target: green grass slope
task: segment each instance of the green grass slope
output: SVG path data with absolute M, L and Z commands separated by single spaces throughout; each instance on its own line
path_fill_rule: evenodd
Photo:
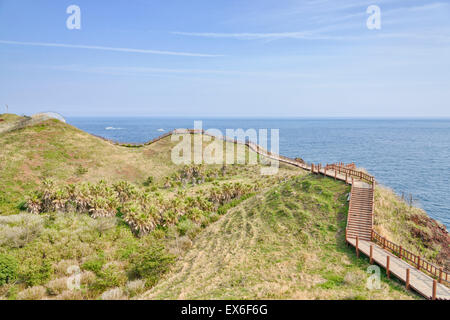
M 232 210 L 217 222 L 204 230 L 196 239 L 193 246 L 176 264 L 172 271 L 151 290 L 141 296 L 145 299 L 410 299 L 415 297 L 412 293 L 408 293 L 400 283 L 388 279 L 382 273 L 380 290 L 370 290 L 366 288 L 368 260 L 356 258 L 355 251 L 345 245 L 346 213 L 348 209 L 346 199 L 350 188 L 346 185 L 328 178 L 320 178 L 308 174 L 299 176 L 246 201 Z
M 44 178 L 51 179 L 60 184 L 76 183 L 82 181 L 90 181 L 95 182 L 101 179 L 105 179 L 112 182 L 120 180 L 126 180 L 133 183 L 142 184 L 149 176 L 153 177 L 156 183 L 160 182 L 166 177 L 180 168 L 171 161 L 171 148 L 178 143 L 167 137 L 147 146 L 139 148 L 132 148 L 116 145 L 108 141 L 95 137 L 72 126 L 56 120 L 48 120 L 42 123 L 17 130 L 0 134 L 0 214 L 7 214 L 18 213 L 20 205 L 24 195 L 36 189 Z M 13 118 L 13 114 L 6 119 Z
M 244 198 L 251 197 L 254 193 L 300 173 L 300 169 L 283 165 L 277 175 L 264 177 L 259 175 L 259 165 L 204 166 L 193 182 L 193 175 L 185 182 L 180 181 L 180 175 L 186 174 L 193 168 L 174 165 L 170 159 L 170 150 L 175 143 L 169 137 L 142 148 L 130 148 L 118 146 L 55 120 L 51 120 L 0 135 L 0 193 L 0 299 L 129 299 L 152 287 L 168 269 L 191 245 L 197 234 L 209 224 L 213 223 Z M 150 232 L 137 235 L 126 220 L 123 204 L 113 186 L 115 181 L 129 194 L 130 199 L 138 205 L 136 219 L 145 223 L 154 218 L 157 224 Z M 45 192 L 38 197 L 51 197 L 46 207 L 37 214 L 19 211 L 28 194 L 43 188 Z M 108 216 L 94 219 L 92 212 L 75 207 L 75 201 L 84 199 L 93 204 L 98 213 L 108 207 Z M 68 286 L 73 275 L 79 276 L 81 287 L 72 291 Z M 53 184 L 46 189 L 43 179 L 53 179 Z M 69 190 L 77 190 L 76 199 L 70 198 Z M 211 192 L 221 200 L 216 203 L 211 198 Z M 252 193 L 244 191 L 247 186 L 252 186 Z M 150 175 L 154 181 L 146 180 Z M 237 195 L 229 193 L 244 192 Z M 163 212 L 157 211 L 165 207 Z

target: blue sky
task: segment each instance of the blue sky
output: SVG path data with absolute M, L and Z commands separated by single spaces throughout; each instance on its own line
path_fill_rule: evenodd
M 301 1 L 236 0 L 170 1 L 118 0 L 114 1 L 84 0 L 0 0 L 0 112 L 4 112 L 4 104 L 8 104 L 11 112 L 29 114 L 44 111 L 55 111 L 67 116 L 194 116 L 297 117 L 450 117 L 450 1 L 382 0 L 333 0 Z M 73 3 L 81 8 L 81 30 L 66 29 L 66 8 Z M 381 30 L 369 30 L 366 26 L 368 5 L 378 5 L 381 9 Z

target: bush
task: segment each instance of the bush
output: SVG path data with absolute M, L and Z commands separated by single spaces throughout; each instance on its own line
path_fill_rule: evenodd
M 40 265 L 36 264 L 32 264 L 26 267 L 21 273 L 20 278 L 29 286 L 34 286 L 42 284 L 49 280 L 53 272 L 51 264 L 48 260 L 43 260 Z
M 159 244 L 155 244 L 150 247 L 141 247 L 139 251 L 131 256 L 130 263 L 130 273 L 134 276 L 138 278 L 142 278 L 147 280 L 147 285 L 153 286 L 165 272 L 167 272 L 171 264 L 175 261 L 175 257 L 172 255 L 167 253 L 163 245 Z
M 105 263 L 105 259 L 103 254 L 101 253 L 96 257 L 94 258 L 89 260 L 82 264 L 82 269 L 86 270 L 91 271 L 98 275 L 101 271 Z
M 178 223 L 177 227 L 178 233 L 182 236 L 188 235 L 192 240 L 195 236 L 200 230 L 200 226 L 189 219 L 184 219 Z
M 145 186 L 149 186 L 153 183 L 154 179 L 152 176 L 150 176 L 144 181 L 143 185 Z
M 40 235 L 43 229 L 44 222 L 43 217 L 26 213 L 19 213 L 21 214 L 6 216 L 0 216 L 0 245 L 6 245 L 10 247 L 17 248 L 22 247 L 33 240 Z
M 45 288 L 41 286 L 35 286 L 24 290 L 24 291 L 19 292 L 17 298 L 20 300 L 39 300 L 43 298 L 46 292 Z
M 90 287 L 96 291 L 102 292 L 109 288 L 116 287 L 121 287 L 126 283 L 127 279 L 126 275 L 114 264 L 110 264 L 109 266 L 105 267 L 97 274 L 97 278 L 93 284 Z
M 47 283 L 46 286 L 48 294 L 52 295 L 56 295 L 60 294 L 66 290 L 67 290 L 67 283 L 68 279 L 66 276 L 65 278 L 61 278 L 55 279 Z
M 99 217 L 91 222 L 92 227 L 98 232 L 102 234 L 109 230 L 113 229 L 117 224 L 117 218 L 115 217 Z
M 79 165 L 76 170 L 75 173 L 77 176 L 81 176 L 87 173 L 88 171 L 88 169 L 83 167 L 84 166 Z
M 126 291 L 130 297 L 136 296 L 137 295 L 143 292 L 145 288 L 145 281 L 141 280 L 133 280 L 135 281 L 128 282 L 126 286 Z
M 17 278 L 17 273 L 18 265 L 16 260 L 12 257 L 4 254 L 0 254 L 0 286 L 13 281 Z

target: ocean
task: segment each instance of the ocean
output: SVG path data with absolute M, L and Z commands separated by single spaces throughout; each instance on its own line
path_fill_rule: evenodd
M 448 198 L 450 191 L 450 120 L 399 120 L 321 119 L 230 119 L 132 118 L 66 118 L 67 122 L 87 132 L 120 142 L 143 143 L 175 128 L 193 128 L 195 120 L 203 120 L 203 129 L 217 128 L 225 134 L 225 129 L 279 129 L 279 142 L 280 154 L 289 157 L 299 157 L 308 162 L 320 163 L 355 162 L 358 167 L 363 167 L 376 177 L 379 183 L 392 189 L 398 194 L 412 195 L 415 205 L 425 209 L 430 216 L 441 222 L 449 229 L 450 223 L 450 202 Z

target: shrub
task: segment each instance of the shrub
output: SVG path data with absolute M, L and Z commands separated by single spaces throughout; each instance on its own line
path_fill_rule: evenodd
M 45 288 L 41 286 L 34 286 L 18 293 L 17 298 L 20 300 L 39 300 L 43 298 L 46 292 Z
M 126 291 L 129 296 L 132 297 L 139 294 L 143 292 L 145 288 L 145 281 L 138 279 L 140 280 L 135 280 L 127 283 L 126 287 Z
M 5 254 L 0 254 L 0 286 L 13 281 L 17 278 L 17 273 L 18 265 L 16 260 L 12 257 Z
M 209 216 L 209 219 L 211 223 L 215 222 L 220 218 L 219 214 L 215 213 L 211 213 Z
M 20 278 L 29 286 L 34 286 L 42 284 L 49 280 L 53 272 L 52 267 L 49 261 L 44 259 L 41 264 L 31 264 L 25 267 L 25 269 L 21 271 Z
M 145 186 L 149 186 L 153 183 L 154 179 L 152 176 L 150 176 L 144 181 L 143 185 Z
M 109 288 L 114 287 L 118 287 L 122 286 L 126 283 L 127 279 L 126 275 L 114 264 L 110 264 L 102 269 L 97 275 L 97 279 L 90 287 L 96 291 L 102 292 Z
M 92 225 L 96 231 L 102 234 L 109 230 L 113 229 L 116 226 L 117 222 L 117 218 L 115 217 L 101 217 L 92 221 Z
M 91 271 L 98 275 L 101 271 L 105 263 L 105 259 L 103 254 L 101 253 L 96 257 L 91 259 L 82 264 L 82 269 L 86 270 Z
M 24 213 L 19 213 L 21 214 L 6 216 L 0 216 L 0 245 L 6 245 L 15 248 L 23 247 L 28 243 L 32 241 L 41 234 L 44 226 L 44 221 L 43 217 L 35 215 Z
M 51 295 L 56 295 L 60 294 L 66 290 L 67 288 L 67 284 L 68 278 L 59 278 L 51 281 L 46 284 L 47 292 Z
M 84 166 L 79 165 L 76 170 L 75 173 L 77 176 L 81 176 L 87 173 L 88 171 L 88 169 L 83 167 Z
M 69 275 L 68 269 L 73 266 L 78 266 L 78 261 L 76 260 L 60 260 L 62 261 L 58 262 L 54 268 L 55 273 L 59 274 L 57 275 L 62 275 L 64 276 Z
M 161 275 L 168 271 L 171 264 L 175 261 L 175 257 L 172 255 L 167 253 L 163 245 L 159 244 L 155 244 L 150 247 L 141 247 L 139 251 L 131 256 L 130 263 L 130 273 L 138 278 L 144 278 L 150 286 L 154 285 L 159 279 Z
M 80 278 L 81 285 L 87 285 L 87 286 L 91 285 L 95 282 L 96 278 L 96 276 L 93 272 L 89 271 L 84 271 L 86 272 L 81 273 L 81 280 Z
M 193 222 L 192 220 L 188 219 L 184 219 L 178 223 L 177 228 L 178 231 L 181 236 L 187 235 L 191 238 L 195 237 L 195 236 L 199 231 L 200 230 L 200 226 Z

